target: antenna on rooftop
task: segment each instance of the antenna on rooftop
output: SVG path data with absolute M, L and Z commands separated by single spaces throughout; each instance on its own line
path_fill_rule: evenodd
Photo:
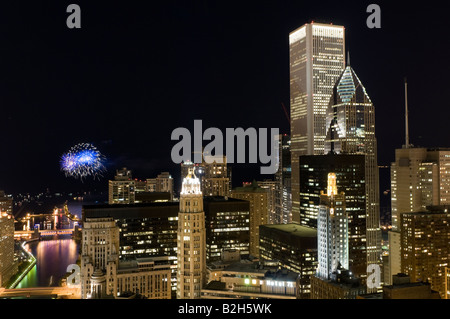
M 407 79 L 405 76 L 405 134 L 406 132 L 405 137 L 406 139 L 405 144 L 405 148 L 408 149 L 412 146 L 410 145 L 409 128 L 409 118 L 408 99 L 408 86 Z

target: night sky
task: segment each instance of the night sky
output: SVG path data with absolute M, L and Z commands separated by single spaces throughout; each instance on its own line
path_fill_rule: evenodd
M 170 153 L 172 148 L 171 133 L 175 128 L 184 127 L 193 130 L 193 119 L 202 119 L 204 128 L 265 128 L 278 127 L 282 133 L 289 133 L 289 125 L 281 104 L 285 104 L 289 112 L 289 32 L 312 20 L 346 26 L 346 46 L 350 52 L 352 66 L 366 88 L 375 105 L 380 165 L 387 165 L 394 160 L 394 150 L 404 145 L 404 76 L 408 77 L 409 87 L 411 142 L 417 146 L 436 147 L 449 147 L 449 74 L 448 51 L 450 40 L 447 13 L 438 2 L 428 1 L 417 7 L 412 2 L 386 1 L 270 1 L 241 1 L 133 1 L 73 1 L 17 1 L 2 5 L 0 16 L 0 109 L 1 144 L 0 187 L 8 193 L 50 191 L 77 191 L 83 189 L 107 189 L 107 179 L 112 177 L 116 169 L 125 166 L 134 171 L 134 176 L 140 178 L 154 177 L 162 171 L 169 171 L 178 179 L 179 167 L 171 162 Z M 62 154 L 81 141 L 92 143 L 107 157 L 108 172 L 100 182 L 84 181 L 66 178 L 60 170 L 59 161 Z M 258 178 L 260 164 L 233 166 L 233 183 L 236 187 L 243 181 Z M 382 29 L 368 29 L 366 7 L 373 2 L 378 3 L 382 10 Z M 81 6 L 81 29 L 68 29 L 66 8 L 71 2 Z

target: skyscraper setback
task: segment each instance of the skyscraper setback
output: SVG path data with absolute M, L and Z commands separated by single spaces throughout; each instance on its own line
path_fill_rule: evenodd
M 290 44 L 290 53 L 291 127 L 292 181 L 292 220 L 300 222 L 299 209 L 300 204 L 299 191 L 299 155 L 323 155 L 325 149 L 324 145 L 326 134 L 326 120 L 329 104 L 335 84 L 345 69 L 345 27 L 312 23 L 303 26 L 290 34 L 289 40 Z

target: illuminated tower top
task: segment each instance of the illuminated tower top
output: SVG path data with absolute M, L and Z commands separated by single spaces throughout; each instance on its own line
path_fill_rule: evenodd
M 181 195 L 202 195 L 201 186 L 199 178 L 195 175 L 194 170 L 193 168 L 189 168 L 188 175 L 183 179 Z
M 319 265 L 317 269 L 317 276 L 328 281 L 340 268 L 349 269 L 349 254 L 348 231 L 348 216 L 346 210 L 345 193 L 338 193 L 337 186 L 337 175 L 334 173 L 328 173 L 328 180 L 327 195 L 322 190 L 321 194 L 319 210 L 317 222 L 318 240 L 318 257 Z
M 328 181 L 327 194 L 329 197 L 334 196 L 338 194 L 337 189 L 336 175 L 335 173 L 332 173 L 328 174 Z

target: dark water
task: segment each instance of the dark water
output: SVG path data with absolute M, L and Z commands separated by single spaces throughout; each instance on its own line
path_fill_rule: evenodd
M 67 267 L 71 264 L 75 264 L 78 258 L 80 245 L 68 235 L 62 235 L 27 243 L 25 247 L 36 259 L 36 264 L 18 285 L 17 288 L 59 286 L 59 281 L 67 272 Z M 82 205 L 88 203 L 78 201 L 68 202 L 68 207 L 70 212 L 80 218 L 81 214 Z M 63 228 L 72 228 L 74 223 L 70 223 Z
M 36 241 L 29 243 L 24 247 L 36 257 L 36 264 L 33 268 L 18 285 L 17 288 L 40 287 L 59 286 L 59 280 L 66 274 L 67 266 L 71 264 L 75 264 L 77 260 L 79 251 L 79 245 L 69 236 L 61 236 L 56 239 Z

